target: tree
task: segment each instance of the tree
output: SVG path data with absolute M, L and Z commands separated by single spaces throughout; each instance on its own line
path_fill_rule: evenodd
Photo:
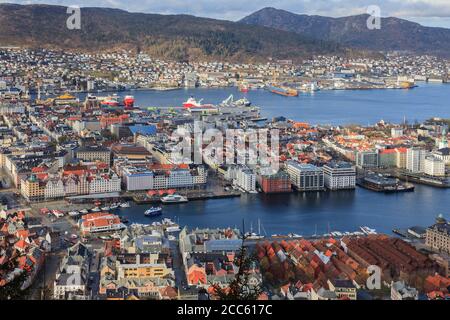
M 243 300 L 247 301 L 256 300 L 262 292 L 260 285 L 253 285 L 249 283 L 252 276 L 252 271 L 256 260 L 255 257 L 248 254 L 248 248 L 244 245 L 245 237 L 242 242 L 242 245 L 235 259 L 235 263 L 239 269 L 234 278 L 227 288 L 223 289 L 217 284 L 213 284 L 213 295 L 219 300 Z

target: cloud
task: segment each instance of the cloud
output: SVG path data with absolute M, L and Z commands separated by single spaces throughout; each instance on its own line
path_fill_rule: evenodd
M 0 2 L 12 2 L 24 4 L 37 3 L 42 3 L 64 5 L 78 5 L 82 7 L 93 6 L 119 8 L 134 12 L 140 12 L 170 14 L 188 14 L 205 17 L 231 20 L 235 21 L 261 8 L 269 6 L 287 10 L 296 13 L 322 15 L 335 17 L 366 13 L 367 7 L 371 5 L 379 5 L 383 16 L 393 16 L 425 22 L 429 21 L 435 25 L 441 21 L 446 24 L 450 21 L 450 0 L 444 0 L 275 0 L 249 0 L 245 1 L 239 0 L 145 0 L 133 1 L 113 0 L 0 0 Z

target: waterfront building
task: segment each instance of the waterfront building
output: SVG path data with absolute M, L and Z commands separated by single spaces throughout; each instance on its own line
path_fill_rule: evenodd
M 204 166 L 184 165 L 153 165 L 149 166 L 127 166 L 121 169 L 123 175 L 125 187 L 127 191 L 149 190 L 157 190 L 175 188 L 192 188 L 192 187 L 205 185 L 207 181 L 207 173 Z
M 401 169 L 405 169 L 407 164 L 407 148 L 396 148 L 396 167 Z
M 246 167 L 239 167 L 238 171 L 237 172 L 235 181 L 234 181 L 237 186 L 246 192 L 255 192 L 256 190 L 256 175 L 253 171 Z
M 324 174 L 322 169 L 310 164 L 302 164 L 296 161 L 287 161 L 286 170 L 290 177 L 290 180 L 297 190 L 302 191 L 319 191 L 324 189 Z
M 379 166 L 379 156 L 378 151 L 361 151 L 363 152 L 358 152 L 356 156 L 356 166 L 359 168 L 364 168 L 362 169 L 369 168 L 375 168 Z
M 425 158 L 424 165 L 424 173 L 430 176 L 440 177 L 444 177 L 446 174 L 445 166 L 445 162 L 433 156 L 428 156 Z
M 414 288 L 410 287 L 407 286 L 404 281 L 399 281 L 395 282 L 391 282 L 391 300 L 418 300 L 418 290 Z
M 89 194 L 99 194 L 104 193 L 121 192 L 121 178 L 116 175 L 112 170 L 108 173 L 91 175 L 86 178 L 89 184 Z
M 324 180 L 324 186 L 331 190 L 350 189 L 354 189 L 356 186 L 356 168 L 349 163 L 345 162 L 332 162 L 323 166 Z
M 108 232 L 122 230 L 125 226 L 121 223 L 120 218 L 116 215 L 104 212 L 103 213 L 99 212 L 100 213 L 95 213 L 84 215 L 82 219 L 80 219 L 78 223 L 81 231 L 84 234 L 88 234 L 100 232 Z
M 406 169 L 409 171 L 413 173 L 420 173 L 424 172 L 425 160 L 425 158 L 427 154 L 426 150 L 419 148 L 410 148 L 407 150 Z
M 272 175 L 261 175 L 257 178 L 259 178 L 259 184 L 261 188 L 264 193 L 282 193 L 291 192 L 292 190 L 291 182 L 288 174 L 281 171 L 277 173 Z
M 432 153 L 433 156 L 445 162 L 446 165 L 450 165 L 450 148 L 447 147 L 447 148 L 440 149 Z
M 109 165 L 111 161 L 111 154 L 110 150 L 104 147 L 98 146 L 84 146 L 86 147 L 81 147 L 75 150 L 75 156 L 76 158 L 84 161 L 89 162 L 101 161 Z
M 379 166 L 382 168 L 389 168 L 396 167 L 397 165 L 397 161 L 398 153 L 396 149 L 386 149 L 379 152 Z
M 426 245 L 432 249 L 449 254 L 450 254 L 450 225 L 445 218 L 441 215 L 436 219 L 436 223 L 428 228 L 427 227 L 426 234 Z
M 123 169 L 123 176 L 125 187 L 127 191 L 149 190 L 153 190 L 153 185 L 154 173 L 146 167 L 137 167 L 129 166 L 124 168 Z

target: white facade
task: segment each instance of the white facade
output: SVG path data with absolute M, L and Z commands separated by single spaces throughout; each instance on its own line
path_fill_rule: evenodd
M 324 178 L 324 184 L 327 188 L 331 190 L 348 189 L 354 189 L 356 186 L 356 168 L 348 163 L 334 163 L 323 166 Z
M 441 149 L 434 152 L 433 153 L 432 155 L 437 158 L 444 161 L 446 165 L 450 165 L 450 149 L 448 148 L 443 148 L 445 149 Z
M 121 179 L 114 173 L 110 174 L 109 173 L 106 177 L 104 176 L 98 175 L 92 178 L 92 179 L 89 183 L 89 193 L 92 194 L 103 193 L 120 192 L 121 190 Z
M 129 168 L 124 168 L 123 172 L 123 176 L 125 185 L 127 191 L 150 190 L 154 189 L 154 183 L 153 185 L 154 178 L 154 174 L 150 171 L 145 169 L 141 169 L 133 167 L 127 167 Z
M 256 190 L 256 176 L 250 169 L 243 167 L 241 167 L 237 172 L 236 178 L 235 180 L 235 184 L 242 189 L 247 192 L 255 192 Z
M 123 174 L 125 186 L 127 191 L 148 190 L 157 190 L 175 188 L 187 188 L 205 184 L 207 181 L 207 172 L 203 166 L 200 166 L 193 170 L 187 169 L 175 169 L 167 171 L 160 171 L 158 172 L 145 168 L 128 167 L 123 169 Z
M 425 158 L 424 165 L 424 173 L 431 176 L 436 176 L 441 177 L 445 176 L 445 162 L 433 156 L 429 156 Z
M 65 195 L 65 191 L 63 181 L 60 179 L 52 179 L 47 182 L 44 192 L 45 199 L 52 199 L 63 198 Z
M 391 131 L 391 137 L 393 138 L 397 138 L 402 137 L 404 133 L 402 128 L 392 128 Z
M 411 148 L 407 150 L 406 169 L 411 172 L 414 173 L 420 173 L 424 172 L 425 162 L 425 158 L 427 154 L 426 150 L 425 150 L 418 148 Z

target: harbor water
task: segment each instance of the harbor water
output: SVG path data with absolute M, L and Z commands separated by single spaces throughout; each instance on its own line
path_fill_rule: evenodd
M 450 190 L 418 185 L 414 193 L 384 194 L 358 188 L 353 191 L 330 192 L 302 194 L 296 193 L 280 195 L 244 195 L 240 198 L 189 202 L 185 204 L 163 206 L 163 216 L 190 227 L 241 227 L 244 219 L 247 231 L 252 225 L 255 232 L 259 220 L 266 234 L 286 234 L 290 232 L 304 235 L 323 234 L 329 231 L 358 231 L 360 226 L 368 226 L 380 232 L 391 233 L 392 228 L 406 228 L 417 225 L 422 226 L 431 225 L 439 213 L 450 219 Z M 398 123 L 406 120 L 410 123 L 435 117 L 450 118 L 450 85 L 440 84 L 419 84 L 419 87 L 412 90 L 364 90 L 342 91 L 322 91 L 311 94 L 301 93 L 299 97 L 285 97 L 262 90 L 253 90 L 246 94 L 240 93 L 236 88 L 216 89 L 196 89 L 165 91 L 134 91 L 120 94 L 134 94 L 138 106 L 179 107 L 190 95 L 207 103 L 219 103 L 231 94 L 238 98 L 245 96 L 255 105 L 260 107 L 262 116 L 269 118 L 280 116 L 299 121 L 305 121 L 315 124 L 330 124 L 334 125 L 355 124 L 373 124 L 381 120 Z M 132 208 L 119 210 L 120 214 L 126 216 L 131 222 L 148 223 L 158 220 L 145 217 L 143 212 L 151 206 L 133 206 Z

